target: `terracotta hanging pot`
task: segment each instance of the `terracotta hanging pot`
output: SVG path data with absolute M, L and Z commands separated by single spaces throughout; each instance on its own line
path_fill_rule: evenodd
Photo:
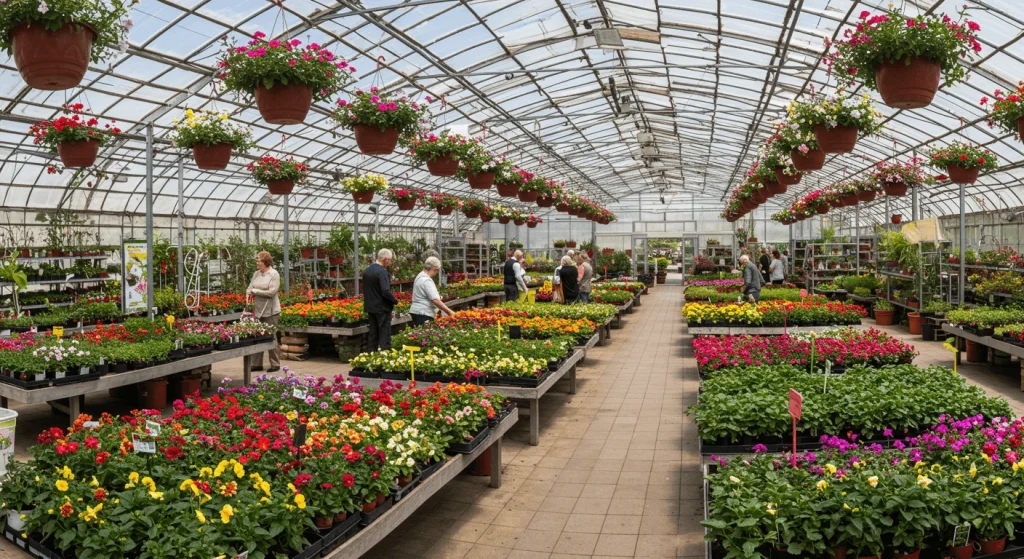
M 826 214 L 829 210 L 829 206 L 824 204 L 819 206 L 818 205 L 817 210 L 816 210 L 818 214 Z
M 741 202 L 743 210 L 747 212 L 751 211 L 757 207 L 757 203 L 751 199 L 746 199 Z
M 516 197 L 518 193 L 520 185 L 521 184 L 513 182 L 511 183 L 498 183 L 496 186 L 498 194 L 503 197 Z
M 80 141 L 67 143 L 60 143 L 57 147 L 59 156 L 63 165 L 69 168 L 81 168 L 93 166 L 97 158 L 100 145 L 99 141 L 95 140 L 84 140 Z
M 525 224 L 525 220 L 513 220 L 514 224 L 517 226 L 521 226 Z
M 465 211 L 464 209 L 464 214 L 466 218 L 473 219 L 480 217 L 480 212 L 479 210 L 475 210 Z
M 554 199 L 547 196 L 538 197 L 536 201 L 538 207 L 542 207 L 546 208 L 554 206 Z
M 357 204 L 367 204 L 372 202 L 374 195 L 374 191 L 370 191 L 362 192 L 351 192 L 354 202 Z
M 913 109 L 925 107 L 931 103 L 939 87 L 941 76 L 941 68 L 939 64 L 919 57 L 911 57 L 909 66 L 905 61 L 881 64 L 876 71 L 876 87 L 885 104 L 890 107 L 901 109 Z
M 826 153 L 848 153 L 852 151 L 856 145 L 859 129 L 855 127 L 838 127 L 829 129 L 823 124 L 819 124 L 814 127 L 814 135 L 821 150 Z
M 530 228 L 536 228 L 538 225 L 538 223 L 532 222 L 531 223 L 527 223 L 527 227 Z
M 285 125 L 298 124 L 304 122 L 312 104 L 312 90 L 310 86 L 299 83 L 285 85 L 277 84 L 269 89 L 263 86 L 256 87 L 255 95 L 257 107 L 264 120 L 270 124 Z
M 769 196 L 775 196 L 787 193 L 788 188 L 787 184 L 782 182 L 771 182 L 769 183 L 765 183 L 765 187 L 768 191 Z
M 980 173 L 980 167 L 976 167 L 967 169 L 957 165 L 951 165 L 947 167 L 947 174 L 952 182 L 958 184 L 972 184 L 976 182 Z
M 397 202 L 398 208 L 399 210 L 406 211 L 414 209 L 416 204 L 416 199 L 411 199 L 409 200 L 401 200 Z
M 795 185 L 799 183 L 801 179 L 802 175 L 798 173 L 794 175 L 786 175 L 781 167 L 774 170 L 776 180 L 779 184 L 787 186 L 791 185 Z
M 439 208 L 437 209 L 437 213 L 442 216 L 446 216 L 452 214 L 455 208 L 453 207 L 442 207 L 444 208 Z
M 485 223 L 489 222 L 493 220 L 493 216 L 489 215 L 481 214 L 480 219 L 481 221 Z
M 1023 118 L 1018 119 L 1017 123 L 1018 137 L 1020 138 L 1024 138 L 1024 117 L 1021 117 Z
M 97 35 L 96 31 L 88 24 L 66 24 L 56 31 L 48 31 L 40 21 L 33 25 L 26 23 L 19 24 L 10 33 L 14 62 L 26 84 L 35 89 L 53 91 L 70 89 L 79 85 L 86 74 L 91 57 L 91 46 Z
M 799 171 L 804 172 L 816 171 L 822 169 L 825 161 L 826 153 L 820 150 L 810 150 L 806 155 L 798 150 L 792 150 L 791 155 L 791 159 L 795 168 Z
M 519 200 L 523 202 L 536 202 L 539 195 L 539 191 L 528 191 L 518 190 L 518 196 Z
M 446 177 L 455 175 L 458 170 L 459 164 L 458 160 L 453 159 L 450 154 L 437 156 L 433 159 L 426 162 L 429 173 L 434 176 Z
M 840 197 L 842 202 L 845 206 L 855 206 L 858 201 L 856 194 L 852 195 Z
M 894 214 L 891 216 L 891 220 L 892 224 L 897 224 L 901 223 L 902 219 L 902 218 L 901 214 Z
M 472 189 L 482 190 L 486 190 L 490 189 L 494 182 L 495 177 L 495 173 L 491 172 L 484 172 L 486 173 L 472 174 L 467 174 L 467 181 Z
M 908 187 L 905 183 L 886 182 L 882 184 L 884 192 L 889 196 L 897 197 L 906 195 Z
M 294 185 L 294 181 L 290 179 L 278 179 L 269 181 L 268 180 L 267 187 L 271 195 L 284 195 L 289 194 L 293 191 Z
M 768 196 L 768 194 L 764 188 L 761 188 L 754 191 L 752 195 L 752 199 L 759 204 L 766 203 Z
M 557 211 L 562 212 L 566 212 L 570 209 L 569 208 L 568 204 L 559 202 L 555 207 Z
M 198 168 L 202 170 L 221 170 L 226 169 L 230 160 L 233 148 L 233 144 L 225 142 L 209 146 L 201 144 L 195 144 L 192 146 L 193 156 Z
M 858 200 L 864 202 L 869 202 L 874 200 L 876 196 L 876 192 L 872 190 L 860 190 L 857 194 Z
M 394 128 L 390 128 L 382 130 L 376 126 L 364 124 L 357 124 L 353 126 L 354 138 L 358 147 L 363 155 L 384 155 L 393 153 L 396 147 L 399 137 L 399 131 Z
M 500 224 L 508 224 L 511 220 L 511 218 L 507 217 L 499 217 L 498 220 Z

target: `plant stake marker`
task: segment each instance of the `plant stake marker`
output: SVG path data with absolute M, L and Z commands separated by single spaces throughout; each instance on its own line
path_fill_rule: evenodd
M 411 381 L 415 383 L 414 362 L 414 357 L 415 353 L 421 351 L 421 348 L 418 346 L 411 346 L 405 345 L 402 349 L 409 352 L 409 358 L 411 373 Z
M 797 451 L 797 420 L 801 418 L 802 414 L 802 395 L 798 392 L 791 388 L 789 391 L 789 412 L 792 417 L 792 432 L 793 450 L 791 458 L 791 463 L 792 467 L 797 468 L 797 463 L 796 457 Z
M 955 338 L 951 337 L 945 340 L 943 347 L 954 354 L 954 359 L 953 370 L 954 374 L 958 374 L 957 371 L 958 355 L 959 351 L 954 342 Z
M 52 329 L 52 335 L 57 338 L 62 338 L 64 333 L 64 327 L 62 326 L 54 326 Z

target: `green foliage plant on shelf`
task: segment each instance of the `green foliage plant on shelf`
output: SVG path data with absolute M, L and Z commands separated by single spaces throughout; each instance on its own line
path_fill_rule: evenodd
M 874 302 L 874 309 L 877 311 L 893 311 L 893 306 L 888 300 L 883 298 L 880 298 Z
M 429 96 L 425 97 L 425 102 L 414 101 L 400 92 L 386 92 L 374 86 L 368 91 L 357 90 L 350 100 L 339 100 L 332 117 L 343 127 L 352 128 L 357 125 L 373 126 L 381 131 L 395 129 L 401 137 L 411 137 L 415 135 L 421 122 L 429 122 L 430 118 L 429 104 L 434 100 Z
M 47 0 L 41 3 L 33 0 L 8 0 L 0 5 L 0 49 L 9 54 L 13 52 L 12 32 L 21 25 L 41 25 L 48 31 L 56 31 L 69 24 L 87 25 L 95 32 L 90 49 L 90 60 L 95 63 L 108 59 L 127 48 L 127 34 L 132 25 L 129 15 L 132 6 L 139 3 L 139 0 L 107 0 L 102 2 L 77 0 Z
M 15 317 L 21 315 L 21 307 L 19 301 L 19 294 L 28 287 L 28 277 L 24 270 L 18 262 L 16 256 L 13 255 L 5 260 L 0 268 L 0 280 L 11 283 L 12 289 L 11 303 Z
M 946 317 L 952 325 L 980 329 L 990 329 L 1004 325 L 1024 322 L 1024 309 L 1006 306 L 1008 307 L 988 307 L 960 308 L 946 312 Z
M 224 90 L 237 92 L 247 101 L 252 101 L 257 88 L 273 89 L 276 85 L 286 86 L 296 84 L 308 86 L 312 91 L 313 100 L 318 102 L 327 101 L 344 88 L 352 79 L 351 75 L 356 69 L 324 47 L 314 43 L 303 46 L 303 42 L 297 39 L 267 40 L 264 32 L 257 31 L 245 46 L 238 46 L 236 42 L 225 39 L 224 44 L 225 49 L 218 62 L 221 72 L 218 76 Z
M 176 146 L 183 148 L 191 148 L 195 145 L 212 146 L 226 143 L 232 145 L 235 152 L 243 154 L 255 146 L 251 131 L 248 127 L 231 121 L 230 114 L 224 111 L 220 112 L 207 110 L 195 111 L 187 109 L 183 120 L 177 118 L 172 121 L 176 126 L 170 137 Z

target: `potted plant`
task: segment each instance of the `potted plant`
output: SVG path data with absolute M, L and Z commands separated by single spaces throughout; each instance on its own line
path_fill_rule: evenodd
M 909 188 L 934 184 L 934 178 L 921 169 L 922 158 L 915 157 L 906 162 L 897 161 L 893 162 L 883 161 L 876 164 L 871 174 L 872 180 L 876 183 L 881 185 L 887 196 L 904 196 Z
M 396 189 L 392 188 L 387 191 L 385 195 L 389 201 L 396 203 L 399 210 L 405 211 L 414 209 L 417 204 L 423 199 L 424 193 L 421 189 L 412 188 L 410 189 Z
M 245 46 L 239 46 L 225 39 L 225 50 L 217 65 L 223 70 L 219 77 L 226 91 L 234 91 L 242 95 L 245 102 L 250 105 L 253 98 L 262 117 L 270 124 L 286 125 L 303 123 L 313 102 L 326 101 L 348 84 L 355 68 L 315 42 L 305 46 L 299 39 L 267 41 L 265 33 L 257 31 Z
M 536 202 L 542 190 L 546 188 L 546 179 L 539 175 L 534 175 L 528 180 L 523 182 L 520 186 L 517 194 L 520 201 L 527 203 Z
M 222 170 L 226 168 L 233 152 L 245 155 L 254 144 L 250 128 L 230 122 L 230 116 L 227 112 L 203 111 L 197 112 L 187 108 L 183 122 L 176 118 L 173 122 L 177 125 L 170 137 L 176 146 L 192 150 L 194 159 L 198 168 L 204 170 Z
M 560 249 L 566 247 L 566 241 L 562 240 L 555 240 L 553 243 L 554 248 Z
M 518 167 L 514 167 L 509 171 L 499 169 L 496 175 L 496 186 L 499 196 L 506 197 L 516 197 L 521 186 L 533 178 L 534 174 Z
M 84 168 L 94 164 L 100 148 L 110 140 L 111 135 L 120 133 L 120 129 L 107 123 L 103 129 L 96 127 L 98 120 L 93 117 L 85 117 L 82 112 L 84 105 L 80 103 L 64 106 L 64 115 L 52 121 L 43 121 L 34 125 L 30 129 L 34 144 L 38 145 L 58 154 L 64 166 L 70 168 Z M 57 171 L 53 166 L 47 170 L 52 173 Z
M 539 190 L 539 194 L 536 202 L 539 207 L 553 207 L 559 202 L 563 194 L 563 184 L 550 179 L 545 181 L 544 184 Z
M 466 155 L 473 144 L 464 136 L 445 130 L 439 136 L 432 133 L 415 138 L 409 141 L 407 146 L 414 166 L 425 163 L 431 175 L 444 177 L 453 176 L 458 172 L 460 162 Z
M 536 228 L 539 224 L 543 222 L 543 220 L 531 213 L 526 219 L 526 224 L 528 228 Z
M 139 0 L 113 0 L 102 2 L 70 0 L 51 0 L 47 2 L 19 1 L 0 2 L 0 48 L 13 57 L 15 65 L 27 84 L 34 89 L 50 91 L 70 89 L 80 84 L 87 70 L 90 61 L 99 62 L 112 56 L 127 42 L 127 32 L 131 25 L 128 16 L 130 9 Z
M 290 157 L 286 160 L 273 157 L 265 154 L 260 160 L 248 164 L 247 168 L 252 174 L 254 180 L 259 184 L 266 186 L 271 194 L 278 195 L 290 194 L 294 187 L 295 183 L 304 184 L 308 177 L 308 170 L 305 164 L 295 161 Z
M 509 216 L 513 222 L 517 226 L 523 226 L 526 222 L 526 216 L 521 211 L 517 210 L 509 210 Z
M 935 168 L 945 169 L 950 180 L 957 184 L 973 184 L 977 179 L 981 171 L 989 172 L 998 168 L 997 156 L 988 150 L 974 145 L 958 141 L 955 141 L 946 147 L 939 147 L 931 149 L 929 153 L 930 165 Z
M 495 218 L 497 218 L 500 224 L 508 224 L 511 220 L 511 210 L 508 209 L 502 206 L 493 206 L 491 212 Z
M 891 220 L 892 224 L 897 224 L 901 223 L 902 218 L 901 214 L 894 214 L 891 216 Z
M 875 302 L 873 310 L 877 326 L 891 326 L 893 323 L 893 319 L 895 312 L 891 303 L 886 299 L 880 298 Z
M 791 162 L 789 152 L 782 152 L 777 141 L 761 147 L 759 157 L 760 165 L 772 171 L 775 179 L 774 183 L 776 187 L 766 182 L 767 187 L 774 189 L 773 195 L 784 194 L 789 186 L 798 184 L 801 180 L 802 175 Z
M 920 108 L 930 104 L 941 82 L 947 87 L 965 80 L 967 71 L 963 62 L 971 59 L 982 48 L 977 36 L 980 27 L 975 21 L 965 20 L 967 8 L 959 10 L 958 21 L 940 13 L 908 17 L 899 9 L 892 9 L 886 14 L 872 15 L 867 11 L 861 11 L 857 28 L 829 46 L 834 49 L 824 57 L 825 64 L 842 82 L 857 83 L 878 91 L 887 106 L 902 109 Z
M 496 217 L 496 213 L 495 208 L 487 204 L 484 209 L 480 212 L 479 218 L 482 222 L 486 223 L 492 221 Z
M 864 202 L 868 202 L 872 201 L 876 198 L 878 190 L 878 181 L 872 177 L 870 178 L 853 182 L 857 188 L 857 192 L 856 194 L 858 201 Z
M 487 204 L 481 200 L 475 199 L 464 199 L 462 202 L 462 211 L 467 218 L 472 219 L 480 217 L 481 213 L 487 209 Z
M 339 100 L 332 117 L 342 126 L 352 129 L 357 146 L 363 155 L 385 155 L 394 152 L 400 137 L 416 135 L 421 120 L 429 122 L 429 104 L 433 99 L 427 95 L 425 104 L 412 100 L 400 93 L 396 94 L 383 91 L 374 86 L 368 91 L 357 90 L 351 100 Z
M 789 153 L 791 161 L 796 170 L 802 172 L 809 172 L 822 169 L 825 161 L 826 153 L 820 149 L 814 136 L 809 128 L 803 127 L 794 120 L 797 109 L 797 102 L 793 101 L 787 107 L 787 119 L 776 125 L 775 132 L 769 140 L 770 144 L 783 153 Z
M 981 105 L 988 107 L 989 113 L 988 122 L 990 127 L 997 126 L 1010 133 L 1015 134 L 1018 139 L 1024 138 L 1024 81 L 1018 83 L 1017 90 L 1007 94 L 999 89 L 995 90 L 992 100 L 985 96 L 981 100 Z
M 388 191 L 388 183 L 382 174 L 366 173 L 361 175 L 353 177 L 347 177 L 341 181 L 343 191 L 351 194 L 356 204 L 366 204 L 372 202 L 375 194 Z
M 443 216 L 447 215 L 451 215 L 454 210 L 461 207 L 461 200 L 453 195 L 433 192 L 426 193 L 423 199 L 423 204 L 437 211 L 438 214 Z
M 803 129 L 812 131 L 820 149 L 826 153 L 848 153 L 855 147 L 859 134 L 866 137 L 877 133 L 881 128 L 881 114 L 875 109 L 867 94 L 849 95 L 841 89 L 817 103 L 798 103 L 794 105 L 795 111 L 791 121 L 796 123 Z
M 505 167 L 505 175 L 514 167 L 513 163 L 505 158 L 496 156 L 485 149 L 479 138 L 474 138 L 466 150 L 457 173 L 458 178 L 466 180 L 472 189 L 481 190 L 489 190 L 494 183 L 496 177 L 499 173 L 499 168 Z

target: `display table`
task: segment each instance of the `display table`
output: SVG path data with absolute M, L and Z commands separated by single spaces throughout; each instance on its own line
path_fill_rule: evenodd
M 1021 358 L 1021 390 L 1024 391 L 1024 347 L 1019 346 L 995 339 L 989 336 L 979 336 L 952 325 L 947 322 L 942 324 L 942 331 L 953 335 L 958 338 L 962 338 L 981 345 Z M 957 352 L 954 358 L 957 363 L 961 363 L 961 352 Z
M 119 373 L 112 373 L 93 380 L 41 388 L 27 389 L 0 382 L 0 407 L 7 408 L 10 400 L 26 403 L 38 403 L 47 402 L 56 408 L 69 413 L 71 422 L 78 418 L 85 394 L 148 381 L 207 366 L 218 362 L 243 357 L 243 379 L 246 386 L 251 383 L 251 356 L 273 349 L 276 345 L 276 341 L 269 341 L 253 345 L 221 351 L 215 351 L 206 355 L 182 359 L 151 367 Z M 67 399 L 67 406 L 57 401 Z
M 749 335 L 753 336 L 764 335 L 783 335 L 787 333 L 808 332 L 820 333 L 832 329 L 848 327 L 843 325 L 829 325 L 827 326 L 800 326 L 778 327 L 755 327 L 745 326 L 721 327 L 687 326 L 684 333 L 691 335 Z M 861 325 L 859 325 L 849 327 L 856 327 Z

